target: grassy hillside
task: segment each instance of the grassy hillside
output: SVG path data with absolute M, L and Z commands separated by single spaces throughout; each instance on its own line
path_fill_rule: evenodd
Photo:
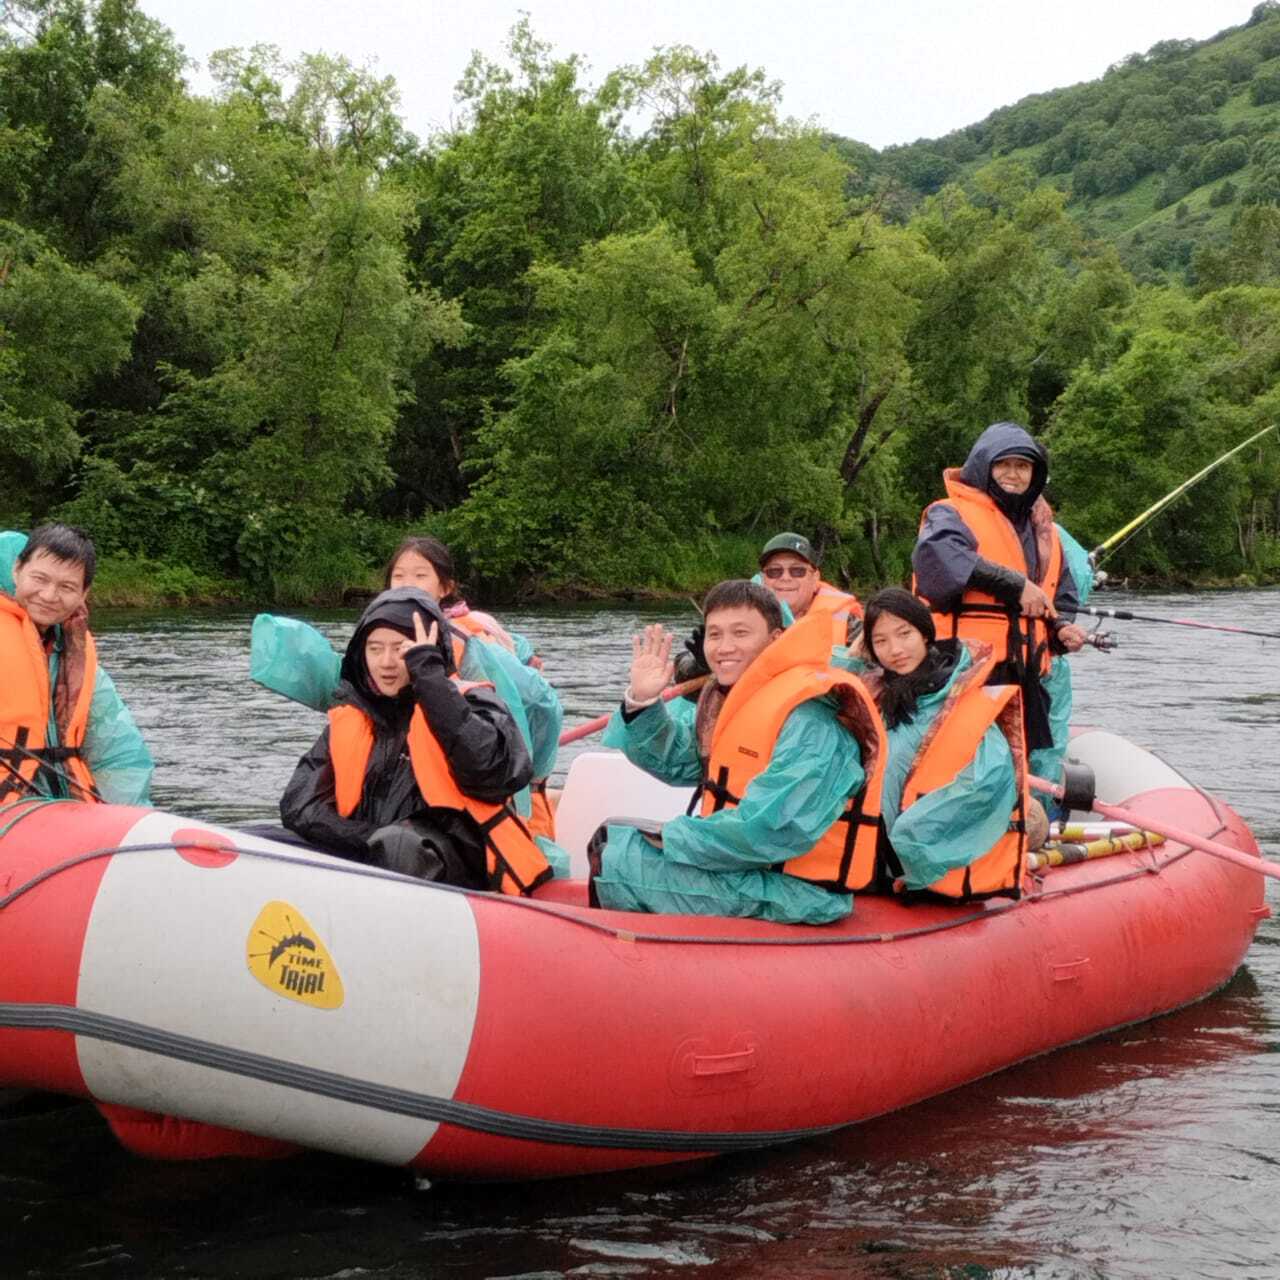
M 1200 42 L 1171 39 L 1118 61 L 1098 80 L 1031 96 L 946 136 L 876 152 L 852 140 L 835 139 L 836 147 L 857 166 L 862 189 L 887 193 L 889 206 L 905 216 L 918 201 L 950 182 L 963 182 L 991 160 L 1007 157 L 1026 163 L 1042 179 L 1069 193 L 1071 213 L 1091 232 L 1116 244 L 1129 267 L 1142 279 L 1195 278 L 1194 253 L 1201 245 L 1222 243 L 1242 205 L 1280 201 L 1280 2 L 1267 0 L 1256 7 L 1247 23 Z

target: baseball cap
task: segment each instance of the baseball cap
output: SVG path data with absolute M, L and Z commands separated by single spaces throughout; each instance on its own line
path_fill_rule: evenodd
M 800 557 L 816 568 L 819 562 L 808 539 L 793 532 L 783 532 L 770 539 L 765 545 L 760 555 L 759 563 L 763 566 L 771 555 L 781 552 L 790 552 Z

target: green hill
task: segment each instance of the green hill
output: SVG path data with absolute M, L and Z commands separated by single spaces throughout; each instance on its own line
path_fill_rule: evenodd
M 1043 180 L 1069 193 L 1069 210 L 1090 233 L 1115 243 L 1127 265 L 1141 279 L 1194 278 L 1194 253 L 1199 247 L 1224 243 L 1236 212 L 1245 205 L 1280 201 L 1280 2 L 1267 0 L 1256 6 L 1247 22 L 1201 42 L 1171 39 L 1116 62 L 1100 79 L 1028 97 L 943 137 L 875 151 L 853 140 L 834 139 L 836 148 L 859 168 L 859 185 L 868 193 L 879 192 L 899 216 L 947 183 L 962 182 L 990 161 L 1008 156 L 1029 165 Z

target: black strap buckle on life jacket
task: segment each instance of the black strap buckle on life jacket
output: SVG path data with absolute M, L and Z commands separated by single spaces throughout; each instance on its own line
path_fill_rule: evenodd
M 0 775 L 0 803 L 7 799 L 11 791 L 17 791 L 19 786 L 25 791 L 36 791 L 35 784 L 18 772 L 18 765 L 28 758 L 30 753 L 22 748 L 30 732 L 25 724 L 18 732 L 18 742 L 11 748 L 0 749 Z
M 1021 612 L 1019 608 L 998 603 L 966 602 L 960 600 L 948 612 L 952 622 L 951 640 L 960 635 L 960 620 L 965 617 L 996 620 L 1005 618 L 1008 629 L 1006 645 L 1008 656 L 1007 664 L 1015 673 L 1021 669 L 1024 643 L 1029 643 L 1031 638 L 1029 634 L 1025 638 L 1020 626 Z M 1020 678 L 1016 678 L 1011 682 L 1020 683 Z
M 686 811 L 686 816 L 694 816 L 697 812 L 703 793 L 710 793 L 715 801 L 712 812 L 719 812 L 730 805 L 736 806 L 741 803 L 741 798 L 732 792 L 728 785 L 729 770 L 727 766 L 721 766 L 716 779 L 704 776 L 696 788 Z
M 12 791 L 17 791 L 20 784 L 33 793 L 38 793 L 38 784 L 43 774 L 43 784 L 50 794 L 56 794 L 58 780 L 67 782 L 69 786 L 80 787 L 61 766 L 70 760 L 84 758 L 84 751 L 81 747 L 59 746 L 47 746 L 40 748 L 30 748 L 26 746 L 30 736 L 29 726 L 22 726 L 8 745 L 0 745 L 0 768 L 4 771 L 0 782 L 0 802 Z M 41 766 L 29 781 L 19 771 L 18 766 L 29 761 L 36 761 Z
M 29 779 L 20 772 L 18 766 L 31 760 L 38 760 L 43 763 L 41 755 L 25 746 L 30 736 L 30 728 L 22 725 L 11 745 L 0 748 L 0 768 L 3 772 L 0 778 L 0 802 L 4 801 L 11 793 L 19 791 L 20 786 L 27 793 L 37 793 L 36 780 L 39 774 Z
M 871 887 L 873 892 L 893 894 L 894 884 L 905 875 L 905 870 L 890 840 L 887 827 L 882 817 L 879 824 L 879 834 L 877 844 L 877 861 L 875 878 Z
M 874 884 L 878 876 L 879 850 L 884 829 L 881 818 L 867 815 L 863 812 L 865 793 L 860 790 L 852 802 L 836 820 L 847 823 L 838 875 L 835 887 L 846 892 L 850 892 L 847 882 L 852 866 L 859 829 L 867 826 L 876 828 L 878 833 L 876 859 L 877 867 L 873 867 L 870 883 Z
M 491 888 L 500 890 L 504 874 L 510 878 L 524 897 L 555 874 L 549 865 L 529 882 L 523 880 L 491 836 L 497 826 L 506 821 L 512 821 L 536 849 L 536 844 L 526 824 L 509 802 L 505 802 L 489 819 L 477 823 L 486 846 L 494 854 L 495 870 L 490 879 Z

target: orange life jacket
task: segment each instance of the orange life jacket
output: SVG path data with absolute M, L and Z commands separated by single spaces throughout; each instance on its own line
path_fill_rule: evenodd
M 548 862 L 508 800 L 501 805 L 482 801 L 462 792 L 452 774 L 444 751 L 419 706 L 412 714 L 408 736 L 409 757 L 420 794 L 429 807 L 458 810 L 469 814 L 476 822 L 484 841 L 489 888 L 514 896 L 527 895 L 554 874 Z M 334 770 L 337 810 L 344 817 L 350 816 L 359 805 L 374 741 L 373 725 L 361 708 L 346 703 L 329 710 L 329 751 Z M 453 678 L 462 690 L 476 687 Z
M 550 840 L 555 840 L 555 827 L 554 812 L 546 793 L 547 779 L 534 779 L 530 786 L 530 815 L 526 824 L 531 835 L 544 837 Z M 468 613 L 447 619 L 455 632 L 452 638 L 455 669 L 460 669 L 467 641 L 459 632 L 478 637 L 483 641 L 493 639 L 492 634 Z
M 807 613 L 755 658 L 728 693 L 712 731 L 710 753 L 700 791 L 702 816 L 739 804 L 750 782 L 768 767 L 779 733 L 790 711 L 807 700 L 834 694 L 839 703 L 838 717 L 860 743 L 865 786 L 847 800 L 843 811 L 809 851 L 785 862 L 781 871 L 837 891 L 852 892 L 870 887 L 877 880 L 882 829 L 880 811 L 887 742 L 880 713 L 862 682 L 855 676 L 830 665 L 831 615 L 821 611 Z
M 531 835 L 543 837 L 555 841 L 555 811 L 547 789 L 547 780 L 544 778 L 530 783 L 530 791 L 531 813 L 527 823 Z
M 948 469 L 943 476 L 949 498 L 941 501 L 955 510 L 977 541 L 978 556 L 1018 571 L 1036 581 L 1051 601 L 1057 592 L 1062 570 L 1062 550 L 1048 503 L 1039 498 L 1031 515 L 1039 553 L 1039 575 L 1030 574 L 1018 532 L 990 496 L 961 482 L 959 469 Z M 938 639 L 963 638 L 990 645 L 996 663 L 1011 662 L 1015 668 L 1047 676 L 1052 661 L 1045 619 L 1023 617 L 1017 605 L 1009 606 L 987 593 L 967 587 L 952 610 L 933 612 Z
M 1026 857 L 1026 813 L 1030 798 L 1020 688 L 1010 685 L 989 685 L 985 683 L 996 661 L 994 655 L 970 645 L 974 665 L 957 680 L 925 736 L 910 767 L 903 790 L 900 812 L 904 812 L 919 798 L 952 782 L 972 761 L 985 733 L 993 724 L 999 726 L 1009 745 L 1015 768 L 1016 795 L 1007 830 L 992 847 L 965 866 L 953 869 L 928 887 L 928 892 L 964 901 L 996 896 L 1020 897 Z
M 471 635 L 490 638 L 494 638 L 491 632 L 470 613 L 447 617 L 450 626 Z
M 832 644 L 842 646 L 849 642 L 848 626 L 850 618 L 862 619 L 863 613 L 862 606 L 855 595 L 843 591 L 821 579 L 818 588 L 806 612 L 806 616 L 816 613 L 830 614 L 832 621 Z
M 64 653 L 58 682 L 68 691 L 68 705 L 56 712 L 57 742 L 49 743 L 51 701 L 57 694 L 50 686 L 48 657 L 39 632 L 20 603 L 0 591 L 0 753 L 0 803 L 14 795 L 42 794 L 44 790 L 37 777 L 45 763 L 66 774 L 71 797 L 87 801 L 100 799 L 82 753 L 97 672 L 96 647 L 91 633 L 84 627 L 77 635 L 64 627 Z

